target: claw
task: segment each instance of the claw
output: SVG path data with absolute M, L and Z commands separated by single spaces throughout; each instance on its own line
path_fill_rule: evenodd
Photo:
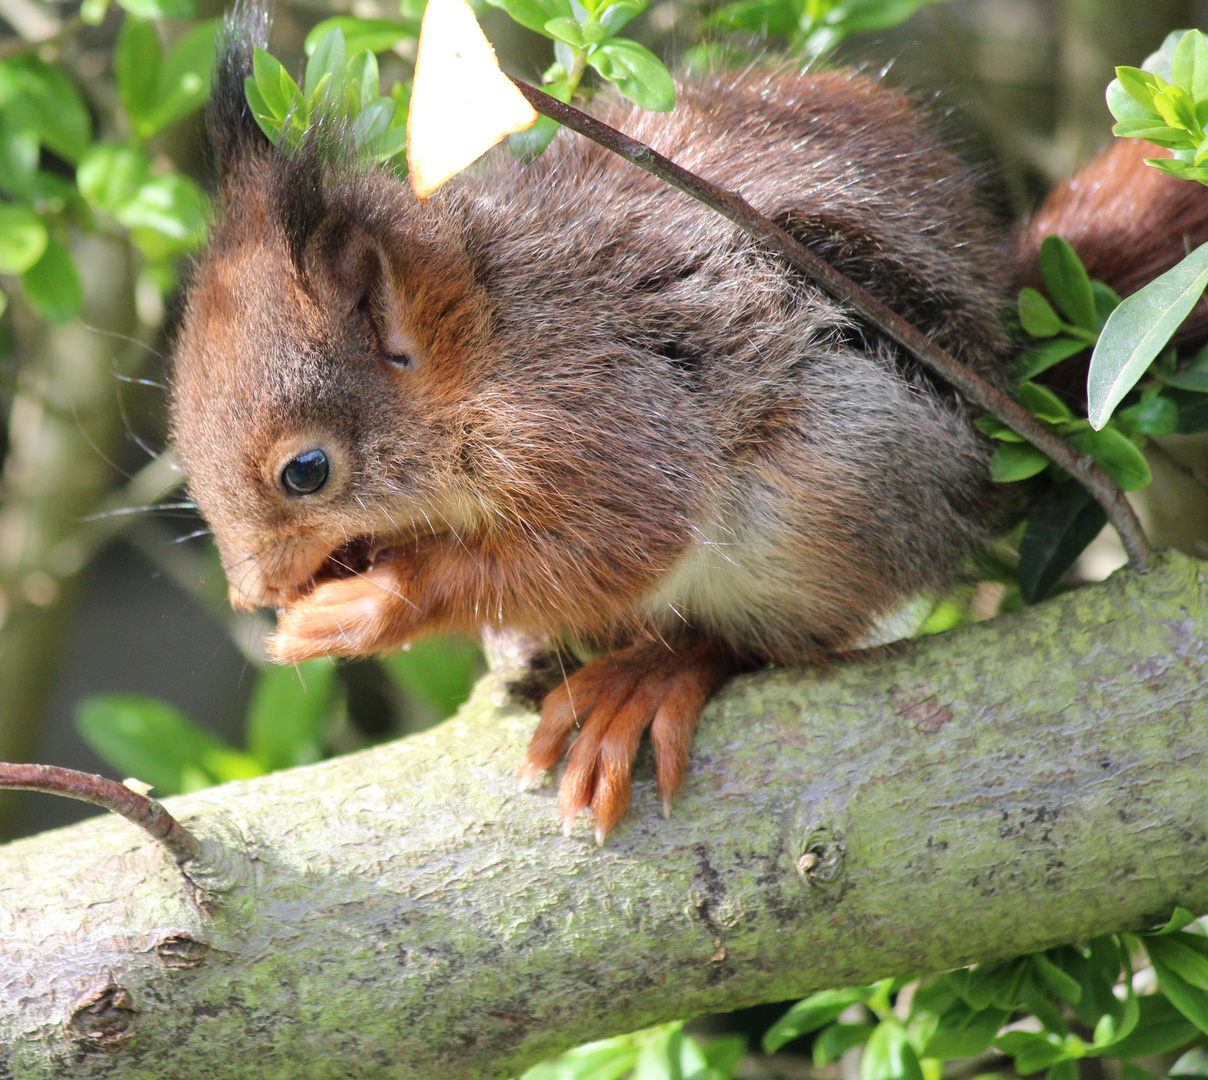
M 663 647 L 644 644 L 598 658 L 575 673 L 545 699 L 541 719 L 519 771 L 522 785 L 530 785 L 557 761 L 577 725 L 580 729 L 568 755 L 568 764 L 559 789 L 558 813 L 564 834 L 569 836 L 578 813 L 589 808 L 594 822 L 594 837 L 598 846 L 626 813 L 630 800 L 632 769 L 643 731 L 650 729 L 655 751 L 657 779 L 664 816 L 670 815 L 671 799 L 686 773 L 689 743 L 700 709 L 734 664 L 701 645 L 678 655 Z

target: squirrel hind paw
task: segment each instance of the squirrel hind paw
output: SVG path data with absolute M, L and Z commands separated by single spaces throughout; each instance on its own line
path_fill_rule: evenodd
M 703 648 L 676 653 L 661 645 L 641 645 L 599 657 L 572 675 L 545 699 L 541 719 L 519 772 L 523 783 L 529 783 L 555 764 L 576 726 L 580 730 L 568 754 L 568 764 L 559 789 L 558 814 L 567 836 L 577 815 L 589 808 L 598 845 L 625 814 L 630 802 L 633 766 L 642 734 L 649 728 L 655 753 L 657 781 L 665 815 L 687 770 L 688 748 L 700 709 L 731 667 Z

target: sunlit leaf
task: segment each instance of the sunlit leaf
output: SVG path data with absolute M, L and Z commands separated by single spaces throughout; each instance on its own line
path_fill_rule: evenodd
M 0 204 L 0 272 L 10 274 L 22 273 L 37 263 L 46 250 L 49 238 L 46 227 L 40 217 L 29 208 L 18 204 Z
M 1198 248 L 1173 268 L 1121 302 L 1104 325 L 1093 354 L 1088 375 L 1088 419 L 1096 429 L 1102 428 L 1117 405 L 1140 378 L 1192 309 L 1208 284 L 1208 243 Z
M 42 318 L 51 323 L 65 323 L 76 316 L 82 299 L 82 287 L 72 259 L 66 247 L 51 239 L 40 259 L 21 275 L 22 285 L 27 299 Z

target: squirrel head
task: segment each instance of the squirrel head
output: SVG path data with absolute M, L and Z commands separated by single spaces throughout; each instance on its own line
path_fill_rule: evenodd
M 489 320 L 487 304 L 464 252 L 439 213 L 426 213 L 403 183 L 382 171 L 346 159 L 327 131 L 288 152 L 271 145 L 254 123 L 243 96 L 243 77 L 251 69 L 251 42 L 266 29 L 262 22 L 230 33 L 218 69 L 209 122 L 219 168 L 218 213 L 208 249 L 194 270 L 174 351 L 170 408 L 172 438 L 194 498 L 212 528 L 237 605 L 286 604 L 323 574 L 341 575 L 365 568 L 382 542 L 396 547 L 417 534 L 464 528 L 475 511 L 461 449 L 467 388 L 484 356 Z

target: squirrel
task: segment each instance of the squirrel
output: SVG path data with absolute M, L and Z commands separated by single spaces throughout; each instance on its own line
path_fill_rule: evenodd
M 394 173 L 352 159 L 320 131 L 289 152 L 270 144 L 251 115 L 242 88 L 268 20 L 256 15 L 227 29 L 208 117 L 219 175 L 212 237 L 189 282 L 170 370 L 170 433 L 193 497 L 212 528 L 236 607 L 277 607 L 276 661 L 375 653 L 430 632 L 510 628 L 599 651 L 547 695 L 520 773 L 530 783 L 556 764 L 576 731 L 558 796 L 564 829 L 588 808 L 599 843 L 627 810 L 634 754 L 648 729 L 664 811 L 685 774 L 692 731 L 704 702 L 731 673 L 765 664 L 814 665 L 876 641 L 914 597 L 940 594 L 958 580 L 965 558 L 1018 517 L 1018 493 L 987 475 L 992 445 L 972 424 L 978 413 L 905 353 L 718 215 L 594 144 L 564 132 L 531 164 L 497 150 L 422 204 Z M 682 81 L 670 116 L 597 97 L 595 113 L 693 171 L 733 189 L 984 377 L 1003 387 L 1012 353 L 1004 316 L 1035 249 L 989 214 L 973 174 L 950 153 L 908 95 L 850 70 L 796 72 L 755 68 Z

